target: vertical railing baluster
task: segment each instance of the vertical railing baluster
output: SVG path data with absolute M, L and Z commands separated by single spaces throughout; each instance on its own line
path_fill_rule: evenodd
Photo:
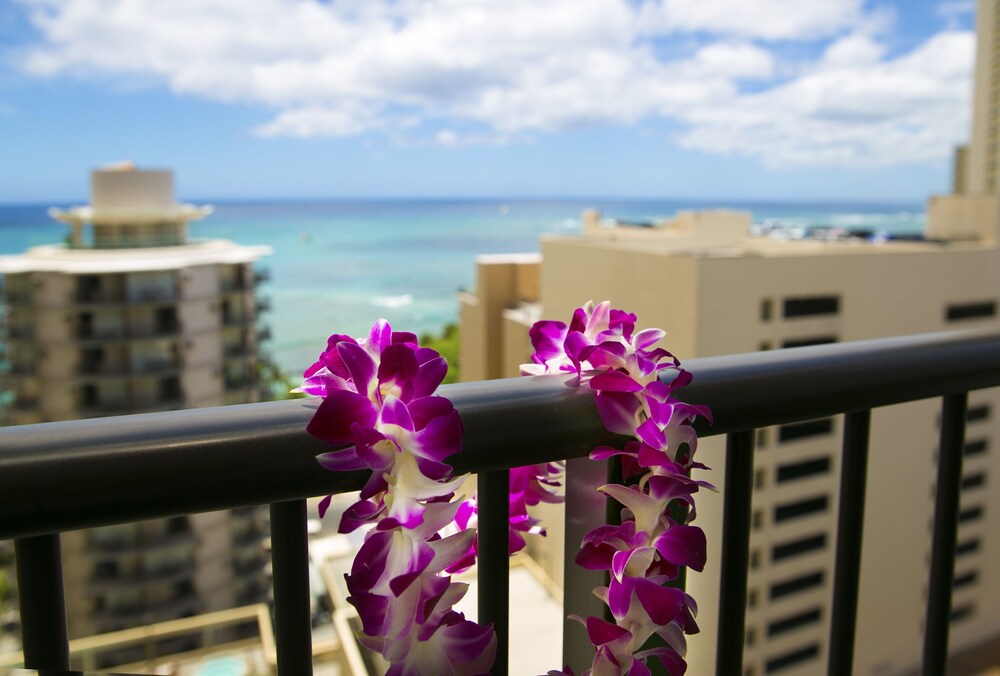
M 852 673 L 856 628 L 856 618 L 860 571 L 871 412 L 864 410 L 846 414 L 843 439 L 835 565 L 827 674 L 831 676 L 848 675 Z
M 948 651 L 948 640 L 954 567 L 954 560 L 960 493 L 967 401 L 967 393 L 944 396 L 942 408 L 936 496 L 930 577 L 925 623 L 923 675 L 945 674 Z
M 277 656 L 277 669 L 279 676 L 311 676 L 312 668 L 310 587 L 306 500 L 294 500 L 270 504 L 274 608 L 274 628 Z
M 14 540 L 24 663 L 26 668 L 42 670 L 69 670 L 69 651 L 61 560 L 60 537 L 57 533 L 23 538 Z
M 729 434 L 727 438 L 725 480 L 723 488 L 724 501 L 721 575 L 716 660 L 716 673 L 720 676 L 729 676 L 742 674 L 748 572 L 754 444 L 754 430 L 748 430 Z
M 586 457 L 567 459 L 565 486 L 565 535 L 564 540 L 563 645 L 562 662 L 579 674 L 592 666 L 595 650 L 584 627 L 568 617 L 573 614 L 582 618 L 602 616 L 606 607 L 592 592 L 593 588 L 608 584 L 605 571 L 588 570 L 576 564 L 575 560 L 585 536 L 592 530 L 605 524 L 611 500 L 595 489 L 609 482 L 609 463 L 595 462 Z
M 497 638 L 496 660 L 490 674 L 503 675 L 508 673 L 509 627 L 509 469 L 478 474 L 478 620 L 481 624 L 493 623 Z

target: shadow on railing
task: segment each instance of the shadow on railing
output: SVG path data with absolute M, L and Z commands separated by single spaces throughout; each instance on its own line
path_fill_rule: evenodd
M 275 629 L 279 674 L 294 676 L 311 674 L 310 607 L 305 497 L 360 489 L 362 473 L 330 474 L 313 459 L 326 449 L 304 431 L 316 402 L 295 400 L 0 429 L 0 539 L 15 538 L 25 663 L 32 668 L 69 669 L 58 531 L 259 504 L 271 504 Z M 696 380 L 681 392 L 686 401 L 711 405 L 715 426 L 698 430 L 702 436 L 727 434 L 721 581 L 716 674 L 742 674 L 755 429 L 846 413 L 840 492 L 837 543 L 828 667 L 831 674 L 850 674 L 853 656 L 863 518 L 869 420 L 871 408 L 935 397 L 944 398 L 923 673 L 943 674 L 948 651 L 948 632 L 967 391 L 1000 385 L 1000 334 L 970 332 L 922 335 L 686 361 Z M 588 391 L 567 387 L 560 377 L 544 377 L 461 384 L 442 388 L 463 417 L 465 451 L 452 459 L 457 473 L 480 472 L 479 621 L 494 622 L 498 630 L 498 673 L 506 673 L 507 635 L 507 470 L 512 466 L 585 457 L 596 445 L 618 441 L 603 429 Z M 567 567 L 565 611 L 574 613 L 593 585 Z M 569 466 L 567 514 L 572 514 L 580 483 Z M 564 643 L 566 660 L 579 664 L 579 645 Z

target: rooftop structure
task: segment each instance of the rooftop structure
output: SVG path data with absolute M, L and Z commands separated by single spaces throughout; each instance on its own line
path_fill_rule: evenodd
M 21 254 L 0 256 L 6 371 L 1 374 L 9 397 L 1 416 L 12 425 L 259 401 L 259 321 L 264 302 L 256 296 L 256 284 L 263 276 L 252 265 L 270 252 L 270 247 L 240 245 L 226 240 L 189 241 L 186 224 L 209 214 L 212 207 L 176 203 L 170 170 L 140 170 L 129 164 L 95 170 L 91 175 L 91 204 L 49 213 L 71 227 L 66 243 L 34 247 Z M 67 564 L 66 598 L 71 636 L 84 636 L 256 602 L 266 598 L 266 513 L 250 508 L 67 533 L 61 544 Z

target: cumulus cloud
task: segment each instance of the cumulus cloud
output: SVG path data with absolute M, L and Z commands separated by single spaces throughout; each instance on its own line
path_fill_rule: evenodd
M 262 137 L 346 136 L 376 133 L 404 142 L 429 142 L 448 147 L 491 144 L 595 125 L 636 125 L 659 118 L 681 123 L 680 144 L 706 152 L 750 155 L 772 165 L 894 163 L 943 157 L 967 129 L 973 38 L 969 32 L 942 30 L 908 53 L 887 56 L 888 14 L 867 8 L 863 0 L 648 0 L 638 3 L 625 0 L 341 0 L 331 3 L 307 0 L 19 0 L 42 38 L 20 54 L 19 67 L 35 76 L 155 80 L 181 95 L 255 105 L 272 112 L 272 118 L 252 131 Z M 801 46 L 796 62 L 781 61 L 782 45 Z
M 863 11 L 863 0 L 824 0 L 817 2 L 797 0 L 659 0 L 646 2 L 642 7 L 642 16 L 648 28 L 670 31 L 696 32 L 772 40 L 791 40 L 800 41 L 830 36 L 868 21 L 869 15 Z
M 831 45 L 815 68 L 795 79 L 762 92 L 741 96 L 725 110 L 689 109 L 682 115 L 691 128 L 681 136 L 682 144 L 690 148 L 721 154 L 741 154 L 760 158 L 768 165 L 812 164 L 850 166 L 866 166 L 925 161 L 946 156 L 955 141 L 966 134 L 970 119 L 968 100 L 974 37 L 966 32 L 939 33 L 911 53 L 881 61 L 882 49 L 852 35 Z

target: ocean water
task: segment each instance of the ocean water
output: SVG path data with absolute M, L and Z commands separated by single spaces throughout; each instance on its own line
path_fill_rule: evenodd
M 540 234 L 579 232 L 579 217 L 585 208 L 599 208 L 605 217 L 644 221 L 669 216 L 681 209 L 728 208 L 749 210 L 757 224 L 795 229 L 824 226 L 904 234 L 920 233 L 925 223 L 921 204 L 833 204 L 652 201 L 648 200 L 420 200 L 215 203 L 216 212 L 204 220 L 191 224 L 190 235 L 196 239 L 227 238 L 243 244 L 271 245 L 275 253 L 258 263 L 269 270 L 272 278 L 258 292 L 271 300 L 272 309 L 263 322 L 271 327 L 270 354 L 285 372 L 297 373 L 314 360 L 331 332 L 361 335 L 381 316 L 389 320 L 395 327 L 416 332 L 435 331 L 457 318 L 456 291 L 473 286 L 476 254 L 538 251 Z M 30 246 L 61 241 L 68 229 L 47 216 L 48 205 L 0 205 L 0 254 L 17 254 Z

